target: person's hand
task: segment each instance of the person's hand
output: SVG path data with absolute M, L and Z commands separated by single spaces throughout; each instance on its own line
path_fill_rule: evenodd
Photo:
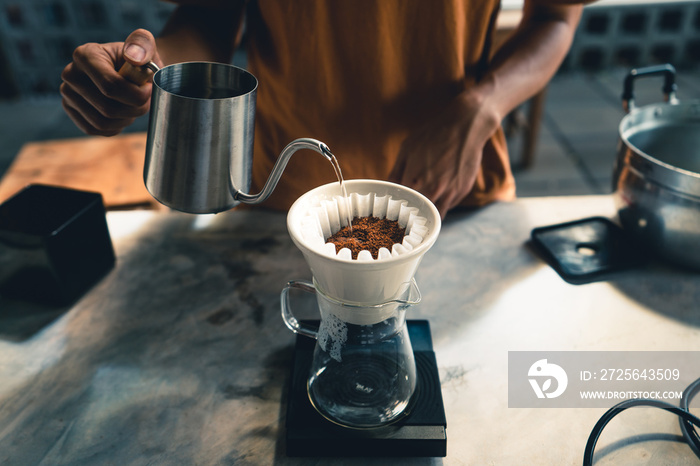
M 437 115 L 420 128 L 410 134 L 402 144 L 397 162 L 390 175 L 390 180 L 412 188 L 422 193 L 435 204 L 443 218 L 449 209 L 456 206 L 471 191 L 479 170 L 484 146 L 488 140 L 500 125 L 500 115 L 480 97 L 478 93 L 465 91 L 457 97 Z
M 73 53 L 73 61 L 65 67 L 62 73 L 63 82 L 60 87 L 63 107 L 67 114 L 81 130 L 88 134 L 110 136 L 118 134 L 138 117 L 147 113 L 149 109 L 152 83 L 148 82 L 142 85 L 134 84 L 120 75 L 118 71 L 126 60 L 135 66 L 141 66 L 153 60 L 158 66 L 162 66 L 153 35 L 146 30 L 140 29 L 130 34 L 124 43 L 120 42 L 102 44 L 90 43 L 79 46 Z

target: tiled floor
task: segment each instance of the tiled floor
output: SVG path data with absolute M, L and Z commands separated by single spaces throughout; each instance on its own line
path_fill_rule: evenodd
M 621 104 L 622 85 L 628 69 L 618 69 L 589 75 L 580 73 L 556 75 L 548 87 L 544 119 L 541 129 L 534 163 L 530 169 L 516 170 L 517 191 L 519 196 L 598 194 L 611 192 L 611 178 L 618 140 L 618 127 L 625 114 Z M 700 70 L 679 70 L 677 75 L 678 97 L 681 101 L 700 99 Z M 662 78 L 655 77 L 638 80 L 635 84 L 636 103 L 640 106 L 662 101 Z M 511 144 L 514 158 L 518 148 Z
M 624 115 L 620 99 L 623 80 L 627 70 L 620 69 L 591 75 L 570 73 L 557 75 L 548 86 L 545 110 L 534 161 L 530 168 L 516 170 L 517 192 L 520 197 L 535 196 L 592 194 L 610 192 L 610 180 L 617 142 L 618 125 Z M 34 101 L 0 102 L 0 173 L 4 172 L 25 142 L 83 136 L 62 111 L 59 98 Z M 678 96 L 681 100 L 700 98 L 700 71 L 678 70 Z M 637 101 L 640 105 L 661 101 L 661 78 L 651 78 L 639 82 L 636 86 Z M 516 134 L 510 141 L 514 162 L 517 167 L 520 150 L 520 136 Z M 140 118 L 129 131 L 146 131 L 147 118 Z

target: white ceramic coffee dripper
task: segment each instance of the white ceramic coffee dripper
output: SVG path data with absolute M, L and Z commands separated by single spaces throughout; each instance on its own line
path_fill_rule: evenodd
M 287 228 L 293 241 L 303 254 L 313 274 L 315 281 L 326 294 L 338 300 L 356 304 L 377 304 L 397 297 L 414 276 L 421 260 L 437 239 L 441 225 L 440 213 L 431 201 L 416 191 L 398 184 L 376 180 L 349 180 L 344 183 L 355 214 L 361 214 L 363 210 L 380 217 L 386 216 L 386 212 L 377 212 L 371 206 L 380 204 L 375 199 L 389 196 L 393 202 L 404 201 L 407 209 L 388 209 L 396 211 L 392 220 L 407 221 L 399 216 L 408 216 L 412 210 L 424 219 L 422 241 L 410 251 L 404 251 L 387 259 L 362 261 L 325 254 L 314 239 L 303 233 L 308 226 L 306 220 L 310 211 L 321 208 L 325 202 L 339 202 L 343 208 L 339 183 L 331 183 L 314 189 L 301 196 L 290 208 L 287 218 Z M 329 224 L 333 223 L 336 219 L 329 219 Z
M 313 274 L 313 283 L 294 280 L 288 283 L 281 295 L 282 316 L 287 326 L 294 332 L 317 340 L 307 386 L 310 400 L 319 413 L 331 421 L 347 427 L 364 428 L 378 427 L 397 421 L 405 411 L 416 386 L 416 369 L 405 321 L 405 311 L 421 299 L 414 277 L 421 260 L 437 239 L 441 225 L 440 214 L 430 200 L 414 190 L 397 184 L 375 180 L 350 180 L 344 183 L 351 203 L 346 206 L 338 183 L 327 184 L 303 194 L 291 207 L 287 219 L 288 230 L 293 241 L 303 254 Z M 394 248 L 378 259 L 357 260 L 335 252 L 335 246 L 327 247 L 322 239 L 337 231 L 347 222 L 343 220 L 346 209 L 350 209 L 352 217 L 373 216 L 395 220 L 410 230 L 412 240 Z M 316 293 L 321 319 L 319 328 L 299 321 L 293 315 L 289 292 L 293 288 Z

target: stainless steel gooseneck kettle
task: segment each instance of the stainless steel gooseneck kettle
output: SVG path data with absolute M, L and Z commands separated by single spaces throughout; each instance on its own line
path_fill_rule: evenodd
M 276 186 L 291 156 L 299 149 L 313 149 L 331 161 L 333 156 L 325 143 L 309 138 L 297 139 L 288 144 L 280 154 L 262 190 L 257 194 L 248 194 L 251 185 L 257 80 L 250 72 L 232 65 L 204 62 L 191 62 L 171 65 L 160 69 L 153 63 L 146 65 L 154 74 L 144 170 L 144 182 L 150 194 L 162 204 L 180 211 L 199 214 L 225 211 L 241 203 L 260 203 L 268 198 Z M 126 65 L 119 72 L 132 81 L 139 80 L 139 74 L 145 71 Z

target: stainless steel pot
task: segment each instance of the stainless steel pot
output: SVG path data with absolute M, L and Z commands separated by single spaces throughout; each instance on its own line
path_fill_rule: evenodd
M 613 190 L 620 221 L 624 229 L 629 232 L 645 247 L 658 254 L 661 258 L 700 270 L 700 101 L 679 102 L 676 97 L 675 70 L 670 64 L 632 70 L 624 81 L 623 106 L 629 113 L 620 122 L 618 151 L 613 174 Z M 633 86 L 636 78 L 663 75 L 665 102 L 636 108 L 634 101 Z

